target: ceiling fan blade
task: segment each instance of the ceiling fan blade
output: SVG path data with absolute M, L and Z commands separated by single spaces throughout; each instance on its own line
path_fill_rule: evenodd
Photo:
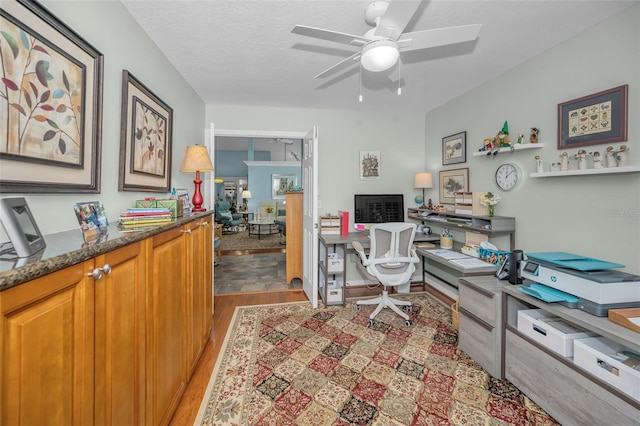
M 471 25 L 459 26 L 420 31 L 402 34 L 401 38 L 397 41 L 401 52 L 423 49 L 464 42 L 475 40 L 478 36 L 482 24 L 473 24 Z
M 364 37 L 340 32 L 301 25 L 296 25 L 291 32 L 297 34 L 316 38 L 350 45 L 361 46 L 369 42 L 370 40 Z
M 406 26 L 415 13 L 421 2 L 421 0 L 401 0 L 397 1 L 391 1 L 386 12 L 380 21 L 376 28 L 375 35 L 396 40 L 400 37 Z
M 333 73 L 337 71 L 338 68 L 342 68 L 342 66 L 350 61 L 355 61 L 359 59 L 361 54 L 362 53 L 358 52 L 353 55 L 344 59 L 336 64 L 327 69 L 314 77 L 315 78 L 324 78 Z

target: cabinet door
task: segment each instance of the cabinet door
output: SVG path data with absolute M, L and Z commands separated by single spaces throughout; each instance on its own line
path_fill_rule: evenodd
M 125 425 L 144 424 L 145 331 L 144 327 L 145 311 L 145 243 L 137 242 L 95 258 L 95 265 L 98 269 L 108 264 L 112 270 L 95 281 L 95 356 L 96 369 L 95 380 L 95 398 L 96 404 L 95 425 Z
M 159 425 L 168 423 L 183 393 L 187 382 L 186 353 L 186 287 L 187 271 L 185 266 L 189 260 L 185 257 L 185 245 L 183 237 L 184 228 L 176 228 L 150 238 L 152 247 L 149 254 L 148 275 L 150 279 L 150 285 L 148 289 L 147 336 L 147 424 Z
M 185 226 L 186 230 L 188 269 L 189 275 L 187 293 L 187 319 L 188 329 L 187 340 L 188 350 L 187 354 L 189 378 L 193 372 L 202 353 L 211 331 L 212 306 L 212 228 L 206 219 L 201 219 Z
M 286 196 L 286 255 L 286 273 L 287 285 L 295 278 L 302 279 L 303 275 L 303 193 L 287 193 Z
M 3 355 L 0 374 L 2 390 L 0 423 L 4 425 L 87 425 L 93 423 L 94 327 L 94 280 L 86 275 L 92 270 L 93 262 L 87 261 L 20 285 L 0 293 L 0 302 Z

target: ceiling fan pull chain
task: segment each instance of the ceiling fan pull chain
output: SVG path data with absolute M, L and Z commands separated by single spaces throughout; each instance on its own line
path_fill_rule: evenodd
M 397 95 L 400 96 L 401 94 L 401 74 L 400 70 L 401 66 L 401 60 L 398 60 L 398 84 Z
M 359 71 L 359 101 L 361 104 L 363 100 L 362 91 L 362 64 L 360 64 Z

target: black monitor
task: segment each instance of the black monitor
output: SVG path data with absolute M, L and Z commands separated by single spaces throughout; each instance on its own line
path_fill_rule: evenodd
M 397 222 L 405 222 L 404 202 L 404 198 L 403 194 L 355 194 L 354 199 L 354 223 L 374 223 Z
M 41 250 L 46 246 L 45 240 L 40 232 L 26 201 L 24 198 L 5 198 L 0 201 L 0 218 L 8 236 L 9 237 L 18 257 L 28 257 Z

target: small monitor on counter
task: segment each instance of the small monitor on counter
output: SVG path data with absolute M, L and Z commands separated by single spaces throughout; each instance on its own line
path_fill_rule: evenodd
M 46 244 L 33 216 L 25 199 L 26 198 L 6 198 L 0 200 L 0 218 L 6 232 L 15 250 L 17 256 L 21 258 L 30 256 L 45 248 Z

